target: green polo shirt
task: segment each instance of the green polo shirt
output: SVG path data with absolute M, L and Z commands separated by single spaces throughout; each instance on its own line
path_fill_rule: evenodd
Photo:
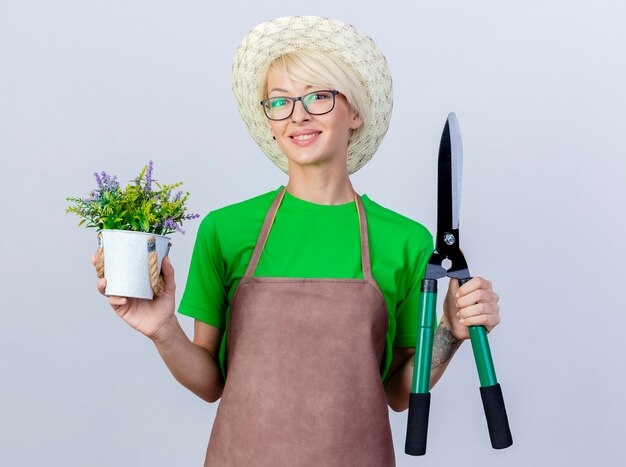
M 362 278 L 358 213 L 354 201 L 338 205 L 321 205 L 299 199 L 286 192 L 277 213 L 254 276 L 317 278 Z M 212 211 L 204 217 L 199 228 L 191 260 L 187 283 L 178 311 L 215 327 L 227 329 L 232 296 L 247 267 L 266 215 L 273 201 L 283 187 L 247 200 Z M 364 194 L 361 197 L 367 218 L 372 274 L 383 294 L 388 309 L 388 326 L 385 352 L 381 369 L 381 380 L 385 378 L 392 359 L 391 347 L 415 347 L 417 315 L 421 280 L 429 257 L 433 250 L 433 239 L 427 229 L 417 222 L 381 206 Z M 219 360 L 222 373 L 225 379 L 226 331 L 220 345 Z

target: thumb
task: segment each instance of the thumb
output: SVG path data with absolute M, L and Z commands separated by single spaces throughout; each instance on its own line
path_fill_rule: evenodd
M 451 296 L 455 296 L 459 288 L 460 288 L 459 283 L 457 279 L 451 278 L 449 281 L 448 288 L 448 292 Z
M 161 272 L 163 276 L 164 284 L 164 292 L 170 294 L 174 294 L 175 290 L 174 269 L 169 258 L 169 256 L 165 256 L 162 261 Z

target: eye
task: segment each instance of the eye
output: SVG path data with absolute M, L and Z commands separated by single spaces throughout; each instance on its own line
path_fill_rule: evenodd
M 317 92 L 309 94 L 308 99 L 308 100 L 312 101 L 317 100 L 322 100 L 327 99 L 330 97 L 330 93 L 326 92 Z
M 272 108 L 280 108 L 286 105 L 287 105 L 287 99 L 280 97 L 276 98 L 273 98 L 269 100 L 269 107 Z
M 320 91 L 318 92 L 313 92 L 308 94 L 303 97 L 303 102 L 308 106 L 319 104 L 330 97 L 328 92 Z

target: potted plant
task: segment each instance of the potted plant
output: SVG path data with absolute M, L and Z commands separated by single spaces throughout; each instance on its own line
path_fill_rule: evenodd
M 99 247 L 96 254 L 96 268 L 99 276 L 107 279 L 105 294 L 150 299 L 162 292 L 161 261 L 169 253 L 170 239 L 167 235 L 174 232 L 185 233 L 182 229 L 183 221 L 199 218 L 199 214 L 188 214 L 186 204 L 189 193 L 178 189 L 182 182 L 167 185 L 158 183 L 153 177 L 153 162 L 149 161 L 148 165 L 144 166 L 139 175 L 123 189 L 115 176 L 110 176 L 106 172 L 94 173 L 97 186 L 87 198 L 69 197 L 65 199 L 72 204 L 65 210 L 82 218 L 78 225 L 96 229 L 99 240 Z

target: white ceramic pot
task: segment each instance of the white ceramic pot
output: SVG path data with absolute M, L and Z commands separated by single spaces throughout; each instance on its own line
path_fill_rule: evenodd
M 154 294 L 151 285 L 149 267 L 149 250 L 148 239 L 153 236 L 156 241 L 156 250 L 158 261 L 158 269 L 160 273 L 163 257 L 169 254 L 169 237 L 149 233 L 121 230 L 105 230 L 101 230 L 101 245 L 104 251 L 104 275 L 107 283 L 105 291 L 106 295 L 153 299 Z

